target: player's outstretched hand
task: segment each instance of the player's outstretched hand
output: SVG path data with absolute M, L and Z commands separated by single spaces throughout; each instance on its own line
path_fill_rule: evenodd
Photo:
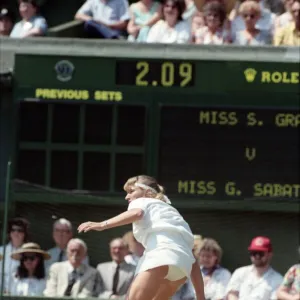
M 85 222 L 79 225 L 77 231 L 78 229 L 78 233 L 85 232 L 83 233 L 93 230 L 97 230 L 101 231 L 102 229 L 101 223 L 93 222 L 88 221 L 90 222 Z

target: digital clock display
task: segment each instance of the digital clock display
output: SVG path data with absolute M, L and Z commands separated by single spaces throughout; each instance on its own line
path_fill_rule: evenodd
M 120 60 L 116 62 L 116 84 L 119 85 L 145 87 L 175 87 L 184 88 L 193 87 L 195 83 L 195 67 L 194 63 L 186 61 L 164 61 L 148 60 L 150 61 L 143 60 L 139 61 L 131 60 Z

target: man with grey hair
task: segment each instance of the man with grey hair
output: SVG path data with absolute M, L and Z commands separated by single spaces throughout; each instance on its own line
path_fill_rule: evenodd
M 98 264 L 97 269 L 100 276 L 99 281 L 99 287 L 98 298 L 105 298 L 124 299 L 131 283 L 134 277 L 135 270 L 135 266 L 131 264 L 126 263 L 125 259 L 124 259 L 127 252 L 127 247 L 124 242 L 122 238 L 114 238 L 110 243 L 110 254 L 113 261 Z
M 67 247 L 67 253 L 68 261 L 55 263 L 50 267 L 49 276 L 44 294 L 46 297 L 61 297 L 68 296 L 82 298 L 86 298 L 96 296 L 98 280 L 98 274 L 96 269 L 86 265 L 83 262 L 87 254 L 87 247 L 84 241 L 80 239 L 74 238 L 69 241 Z
M 59 218 L 61 219 L 56 220 L 53 225 L 53 231 L 52 236 L 56 246 L 48 250 L 48 252 L 52 258 L 47 261 L 45 261 L 45 265 L 47 271 L 50 267 L 53 263 L 58 262 L 66 261 L 67 260 L 66 249 L 68 242 L 72 239 L 73 235 L 72 229 L 72 225 L 70 221 L 64 218 Z M 88 257 L 86 257 L 84 261 L 85 264 L 88 264 Z

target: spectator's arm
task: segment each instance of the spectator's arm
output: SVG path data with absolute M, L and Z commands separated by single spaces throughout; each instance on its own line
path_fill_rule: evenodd
M 125 21 L 120 21 L 110 24 L 104 24 L 108 27 L 115 30 L 125 30 L 127 26 L 128 22 L 128 20 L 123 20 Z
M 81 7 L 77 12 L 75 15 L 75 19 L 77 20 L 84 21 L 88 21 L 93 19 L 92 14 L 92 2 L 91 0 L 87 0 Z
M 293 295 L 289 294 L 287 290 L 284 286 L 280 286 L 278 290 L 277 291 L 277 299 L 280 300 L 296 300 L 295 295 Z M 300 299 L 300 296 L 297 298 Z
M 202 275 L 197 261 L 195 261 L 192 267 L 191 276 L 191 278 L 194 288 L 197 299 L 198 300 L 205 300 L 204 291 L 204 285 Z
M 134 6 L 136 4 L 132 4 L 129 9 L 130 19 L 127 26 L 127 30 L 128 34 L 135 36 L 137 35 L 140 28 L 140 26 L 135 24 L 135 17 L 133 12 Z
M 157 10 L 150 20 L 145 24 L 143 25 L 147 26 L 151 26 L 153 25 L 161 19 L 162 19 L 162 6 L 160 3 L 159 6 Z
M 38 18 L 34 20 L 33 28 L 31 29 L 22 36 L 23 38 L 37 36 L 42 36 L 46 34 L 47 30 L 47 23 L 45 19 L 41 17 L 38 17 Z

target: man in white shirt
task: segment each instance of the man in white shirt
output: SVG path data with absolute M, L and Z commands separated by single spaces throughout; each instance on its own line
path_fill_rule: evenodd
M 226 293 L 227 295 L 227 300 L 276 300 L 276 291 L 282 281 L 283 277 L 270 266 L 273 252 L 272 251 L 272 245 L 270 239 L 262 236 L 258 236 L 253 239 L 248 249 L 250 254 L 252 265 L 239 268 L 234 272 L 228 284 Z
M 85 22 L 84 28 L 86 32 L 90 38 L 99 38 L 112 39 L 119 38 L 123 31 L 125 31 L 127 27 L 127 24 L 130 18 L 129 13 L 129 6 L 127 0 L 87 0 L 77 12 L 74 19 L 80 20 Z
M 47 251 L 50 255 L 51 257 L 52 258 L 47 261 L 45 261 L 45 265 L 47 272 L 53 263 L 58 262 L 66 261 L 67 259 L 67 255 L 66 250 L 68 242 L 72 239 L 73 235 L 72 229 L 72 225 L 70 221 L 64 218 L 59 218 L 61 219 L 56 220 L 53 225 L 53 234 L 52 232 L 53 239 L 55 243 L 55 247 L 52 248 Z M 84 260 L 84 264 L 88 264 L 88 257 L 86 256 Z

